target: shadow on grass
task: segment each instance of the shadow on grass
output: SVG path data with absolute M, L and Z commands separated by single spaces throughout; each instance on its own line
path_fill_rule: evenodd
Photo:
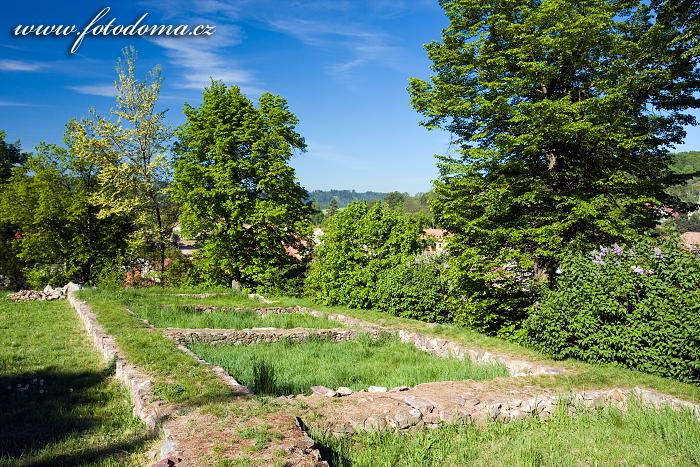
M 321 433 L 315 430 L 310 429 L 302 419 L 297 416 L 296 420 L 299 427 L 304 432 L 314 441 L 314 447 L 319 450 L 321 456 L 321 460 L 326 461 L 330 467 L 343 467 L 350 466 L 351 462 L 349 458 L 343 451 L 342 444 L 348 440 L 338 440 L 331 434 L 325 433 Z
M 68 373 L 49 370 L 16 374 L 4 374 L 0 376 L 0 447 L 0 465 L 70 465 L 92 463 L 100 459 L 132 451 L 151 437 L 145 429 L 139 430 L 132 417 L 129 405 L 114 403 L 115 395 L 107 379 L 113 374 L 115 368 L 109 367 L 99 371 Z M 96 438 L 115 438 L 108 445 L 91 446 L 89 441 L 81 439 L 85 434 L 102 431 Z M 128 438 L 117 435 L 121 428 L 133 430 L 136 434 Z M 65 446 L 47 446 L 65 442 Z

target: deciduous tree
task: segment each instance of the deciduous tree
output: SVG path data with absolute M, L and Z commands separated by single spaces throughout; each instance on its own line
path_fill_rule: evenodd
M 171 240 L 172 230 L 177 220 L 177 207 L 170 201 L 167 190 L 171 177 L 171 167 L 168 158 L 168 144 L 172 137 L 172 130 L 165 124 L 165 112 L 156 109 L 162 81 L 159 68 L 152 69 L 144 80 L 139 80 L 136 75 L 136 53 L 132 47 L 124 50 L 123 58 L 117 64 L 118 79 L 115 85 L 116 105 L 107 116 L 101 116 L 93 110 L 90 117 L 74 122 L 71 127 L 71 137 L 76 155 L 98 168 L 99 189 L 92 196 L 93 202 L 100 208 L 97 216 L 104 218 L 115 214 L 132 216 L 137 229 L 130 239 L 141 247 L 142 254 L 148 256 L 148 247 L 154 247 L 161 270 L 164 269 L 167 248 Z
M 240 281 L 249 286 L 284 287 L 287 279 L 298 278 L 310 233 L 312 210 L 306 190 L 299 185 L 289 161 L 296 151 L 303 151 L 306 147 L 304 140 L 296 131 L 298 120 L 282 97 L 263 92 L 256 107 L 236 86 L 228 86 L 214 80 L 204 91 L 200 107 L 185 106 L 186 123 L 178 129 L 173 194 L 182 207 L 181 220 L 183 231 L 199 240 L 198 264 L 206 277 L 215 282 Z

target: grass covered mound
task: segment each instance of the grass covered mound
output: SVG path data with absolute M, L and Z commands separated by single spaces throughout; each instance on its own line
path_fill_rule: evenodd
M 127 392 L 113 377 L 114 368 L 104 363 L 92 346 L 77 315 L 66 302 L 8 302 L 0 295 L 0 359 L 0 460 L 1 465 L 141 465 L 144 459 L 136 453 L 146 451 L 148 440 L 146 427 L 132 415 L 130 398 Z
M 471 424 L 449 424 L 412 433 L 382 432 L 361 433 L 340 438 L 314 429 L 310 433 L 320 447 L 325 459 L 336 467 L 355 466 L 434 466 L 457 465 L 481 466 L 502 465 L 525 466 L 544 465 L 548 466 L 571 465 L 647 465 L 690 466 L 700 464 L 700 422 L 690 412 L 675 412 L 668 408 L 657 410 L 632 404 L 627 412 L 611 407 L 596 409 L 579 409 L 576 416 L 570 416 L 564 408 L 560 408 L 546 421 L 534 418 L 506 423 L 491 423 L 482 429 Z
M 262 315 L 252 310 L 239 310 L 231 309 L 202 312 L 195 310 L 193 306 L 183 305 L 168 307 L 153 305 L 131 307 L 132 311 L 156 327 L 187 328 L 236 329 L 247 329 L 259 327 L 269 327 L 287 329 L 298 327 L 311 328 L 340 328 L 344 326 L 340 323 L 325 318 L 318 318 L 304 313 L 273 313 Z
M 325 339 L 312 339 L 299 343 L 284 341 L 269 344 L 239 345 L 211 345 L 203 343 L 192 343 L 190 348 L 207 361 L 225 368 L 229 374 L 258 393 L 277 396 L 291 394 L 310 393 L 310 386 L 320 385 L 332 388 L 347 386 L 354 390 L 366 389 L 370 385 L 392 387 L 404 385 L 411 386 L 426 382 L 473 379 L 485 380 L 508 375 L 507 369 L 499 365 L 477 365 L 468 360 L 462 361 L 451 358 L 439 358 L 422 351 L 393 337 L 387 336 L 376 338 L 362 334 L 357 340 L 338 342 Z

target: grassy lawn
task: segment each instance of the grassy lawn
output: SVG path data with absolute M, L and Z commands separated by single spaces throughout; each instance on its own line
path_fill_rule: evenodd
M 113 377 L 113 369 L 103 362 L 92 346 L 77 315 L 65 301 L 12 303 L 0 296 L 0 433 L 0 465 L 141 465 L 146 459 L 140 454 L 149 448 L 150 441 L 146 427 L 131 414 L 131 405 L 128 393 Z
M 322 339 L 314 339 L 300 343 L 285 341 L 275 343 L 244 346 L 228 345 L 210 345 L 203 343 L 193 343 L 190 348 L 207 361 L 225 368 L 230 375 L 255 390 L 264 385 L 254 375 L 254 370 L 260 368 L 262 361 L 273 370 L 276 382 L 267 393 L 271 395 L 310 393 L 310 386 L 321 385 L 331 388 L 346 386 L 355 390 L 364 389 L 372 385 L 391 388 L 402 385 L 411 386 L 425 382 L 468 379 L 483 380 L 509 375 L 505 367 L 493 365 L 476 365 L 469 361 L 435 357 L 393 337 L 374 338 L 362 334 L 357 340 L 338 342 Z
M 554 389 L 566 392 L 576 390 L 609 387 L 647 387 L 700 404 L 700 387 L 670 379 L 644 373 L 613 365 L 594 365 L 574 360 L 556 361 L 532 349 L 501 339 L 489 336 L 452 324 L 435 324 L 397 317 L 386 313 L 373 310 L 361 310 L 338 306 L 332 307 L 315 304 L 308 299 L 292 297 L 267 297 L 274 300 L 274 306 L 303 306 L 330 313 L 338 313 L 386 326 L 393 326 L 455 341 L 467 347 L 474 347 L 528 359 L 566 368 L 567 372 L 561 375 L 517 378 L 518 384 Z
M 433 466 L 456 465 L 484 466 L 499 465 L 519 466 L 604 465 L 641 465 L 692 466 L 700 464 L 700 422 L 688 413 L 676 413 L 670 410 L 655 411 L 634 406 L 624 412 L 611 408 L 589 410 L 572 417 L 561 409 L 546 421 L 532 419 L 505 424 L 492 423 L 481 429 L 470 424 L 458 425 L 446 425 L 433 429 L 425 429 L 413 434 L 400 434 L 393 432 L 363 433 L 341 438 L 312 431 L 312 436 L 323 448 L 324 458 L 330 461 L 331 466 Z
M 108 291 L 108 295 L 117 299 L 126 306 L 137 304 L 142 306 L 151 305 L 186 306 L 201 305 L 215 307 L 246 308 L 252 309 L 278 305 L 267 305 L 258 300 L 248 298 L 245 294 L 235 292 L 231 289 L 174 288 L 168 287 L 152 287 L 148 288 L 140 288 L 120 289 Z M 197 296 L 203 294 L 208 296 Z
M 155 396 L 166 401 L 179 403 L 186 402 L 196 405 L 230 398 L 233 394 L 231 389 L 208 368 L 198 363 L 192 358 L 179 350 L 174 342 L 147 328 L 141 319 L 127 312 L 127 306 L 131 306 L 138 301 L 138 295 L 128 291 L 115 291 L 92 289 L 79 291 L 79 297 L 89 303 L 91 308 L 106 331 L 113 336 L 128 360 L 153 376 Z M 147 294 L 155 296 L 154 291 Z
M 378 466 L 411 465 L 700 465 L 700 424 L 688 414 L 634 408 L 623 413 L 611 407 L 572 416 L 559 412 L 547 421 L 528 420 L 506 424 L 490 424 L 483 428 L 451 425 L 404 435 L 389 432 L 357 435 L 338 439 L 314 432 L 314 437 L 325 446 L 327 459 L 334 457 L 336 465 Z M 451 360 L 437 358 L 391 339 L 374 343 L 370 341 L 337 343 L 319 341 L 300 344 L 279 343 L 237 347 L 196 344 L 192 349 L 209 361 L 221 365 L 244 384 L 255 386 L 256 380 L 268 383 L 275 393 L 301 393 L 318 384 L 334 388 L 342 385 L 358 389 L 370 385 L 395 386 L 439 379 L 483 379 L 505 374 L 504 369 L 475 367 Z M 132 291 L 83 290 L 81 297 L 89 302 L 102 324 L 116 339 L 128 358 L 155 376 L 157 394 L 167 400 L 204 405 L 216 413 L 236 410 L 240 403 L 231 398 L 231 391 L 209 370 L 177 350 L 175 344 L 145 326 L 138 316 L 130 315 L 126 310 L 166 305 L 181 306 L 198 305 L 251 308 L 266 306 L 239 294 L 229 293 L 206 298 L 180 297 L 177 289 L 149 289 Z M 574 361 L 555 362 L 529 349 L 452 325 L 436 325 L 398 318 L 377 311 L 317 306 L 301 299 L 277 298 L 274 306 L 308 306 L 322 311 L 340 313 L 384 325 L 395 326 L 453 340 L 469 347 L 476 347 L 566 367 L 568 371 L 562 375 L 507 379 L 509 385 L 525 385 L 566 391 L 616 386 L 647 387 L 700 403 L 700 388 L 690 385 L 613 366 L 596 366 Z M 255 399 L 247 399 L 247 410 L 265 405 Z M 292 411 L 291 405 L 285 403 L 274 410 Z M 276 378 L 270 378 L 270 367 Z
M 92 293 L 113 304 L 118 303 L 122 309 L 126 306 L 132 308 L 138 305 L 171 305 L 176 306 L 199 305 L 229 307 L 258 308 L 268 306 L 303 306 L 330 313 L 340 313 L 382 325 L 395 326 L 429 335 L 453 340 L 467 347 L 477 347 L 483 349 L 526 358 L 535 361 L 566 367 L 568 371 L 563 375 L 517 378 L 517 384 L 528 385 L 545 388 L 550 388 L 564 392 L 575 390 L 617 386 L 639 387 L 648 387 L 683 399 L 700 403 L 700 387 L 611 365 L 598 366 L 571 360 L 555 361 L 540 353 L 526 347 L 500 339 L 484 335 L 457 325 L 445 324 L 432 324 L 396 317 L 385 313 L 372 310 L 360 310 L 343 307 L 331 307 L 315 304 L 308 299 L 292 297 L 267 297 L 275 301 L 272 305 L 267 305 L 227 289 L 196 289 L 148 288 L 113 292 L 87 291 L 82 293 L 88 294 Z M 205 298 L 182 297 L 177 294 L 186 293 L 212 293 L 220 294 Z
M 163 328 L 201 328 L 224 329 L 247 329 L 259 327 L 268 327 L 288 329 L 297 327 L 310 328 L 340 328 L 344 327 L 341 323 L 324 318 L 317 318 L 310 315 L 295 313 L 268 314 L 264 315 L 248 310 L 221 310 L 202 312 L 196 311 L 192 305 L 183 305 L 168 307 L 157 305 L 149 305 L 143 306 L 137 305 L 129 308 L 136 314 L 156 327 Z

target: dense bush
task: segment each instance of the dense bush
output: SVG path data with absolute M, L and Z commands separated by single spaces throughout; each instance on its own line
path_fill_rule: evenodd
M 614 363 L 635 369 L 688 382 L 700 383 L 700 258 L 693 256 L 676 243 L 669 241 L 659 246 L 645 241 L 631 248 L 621 246 L 603 247 L 589 255 L 581 254 L 571 257 L 562 264 L 555 288 L 545 292 L 541 302 L 533 307 L 525 325 L 529 338 L 535 346 L 559 358 L 575 358 L 596 363 Z
M 448 322 L 452 320 L 448 301 L 449 289 L 448 281 L 443 273 L 446 263 L 441 256 L 433 257 L 418 256 L 415 260 L 406 262 L 394 268 L 382 272 L 379 277 L 373 301 L 376 309 L 390 313 L 397 316 L 431 322 Z
M 360 202 L 354 202 L 329 219 L 326 231 L 319 246 L 305 282 L 306 292 L 314 299 L 329 305 L 339 304 L 353 307 L 370 308 L 376 304 L 376 286 L 381 274 L 401 266 L 416 257 L 422 249 L 419 228 L 405 216 L 378 203 L 371 208 Z

